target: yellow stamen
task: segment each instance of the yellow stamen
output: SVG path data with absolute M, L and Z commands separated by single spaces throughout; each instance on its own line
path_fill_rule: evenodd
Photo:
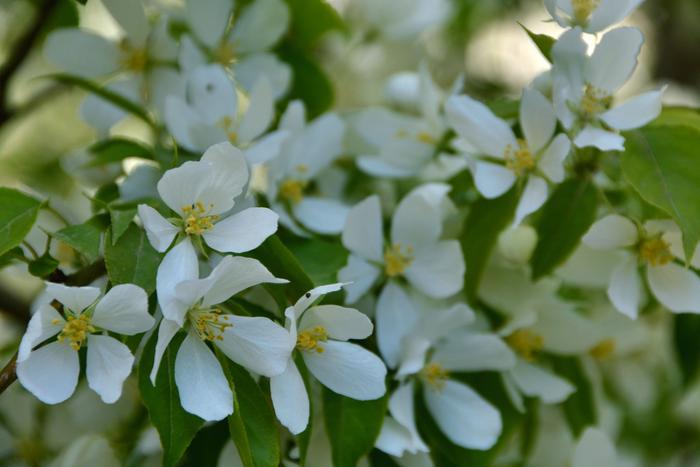
M 584 93 L 581 99 L 580 108 L 582 115 L 587 118 L 594 116 L 607 110 L 612 103 L 612 97 L 605 90 L 598 89 L 588 83 L 585 88 Z
M 79 317 L 68 316 L 67 320 L 57 339 L 60 342 L 68 341 L 71 348 L 77 351 L 81 348 L 89 333 L 94 333 L 97 329 L 90 324 L 90 317 L 85 314 L 81 314 Z M 52 320 L 52 324 L 61 324 L 59 319 Z
M 661 266 L 669 263 L 674 259 L 670 249 L 670 245 L 660 237 L 656 237 L 654 238 L 646 239 L 641 242 L 639 246 L 639 256 L 643 261 L 652 266 Z
M 212 341 L 217 340 L 221 341 L 225 330 L 233 326 L 229 321 L 230 317 L 217 308 L 203 309 L 196 308 L 189 311 L 189 319 L 198 335 L 204 340 Z
M 433 362 L 426 365 L 421 371 L 420 375 L 425 382 L 430 385 L 433 389 L 440 390 L 444 387 L 445 383 L 449 377 L 449 371 L 445 369 L 438 363 Z
M 326 329 L 321 324 L 309 329 L 299 332 L 296 345 L 297 349 L 305 351 L 314 351 L 318 353 L 323 353 L 324 349 L 320 344 L 320 342 L 326 342 L 329 336 Z
M 190 206 L 183 206 L 182 208 L 185 225 L 185 233 L 189 235 L 199 235 L 213 228 L 214 223 L 219 220 L 219 215 L 206 215 L 213 206 L 212 204 L 208 209 L 199 201 L 194 204 Z
M 121 55 L 120 62 L 122 67 L 128 70 L 139 72 L 143 71 L 146 67 L 148 62 L 148 54 L 146 50 L 142 48 L 137 48 L 132 46 L 125 39 L 120 43 L 119 47 L 121 51 Z
M 544 345 L 544 341 L 543 337 L 527 329 L 519 329 L 505 339 L 508 344 L 524 359 L 527 361 L 534 361 L 536 353 L 542 349 Z
M 590 349 L 589 353 L 597 360 L 602 360 L 607 358 L 612 355 L 615 349 L 615 341 L 612 339 L 605 339 L 598 343 L 597 345 Z
M 517 149 L 509 144 L 505 150 L 504 156 L 506 167 L 512 171 L 518 176 L 520 176 L 532 170 L 535 166 L 535 159 L 532 153 L 531 153 L 525 140 L 519 139 Z
M 304 191 L 308 183 L 305 181 L 294 179 L 288 179 L 283 182 L 280 186 L 280 197 L 294 204 L 298 204 L 302 200 L 304 195 Z
M 237 56 L 234 44 L 227 42 L 223 42 L 214 52 L 214 61 L 223 65 L 228 65 L 236 61 Z
M 413 260 L 413 256 L 412 255 L 413 251 L 412 247 L 408 246 L 403 249 L 401 244 L 393 244 L 385 250 L 384 256 L 385 270 L 385 274 L 390 277 L 394 277 L 401 274 L 409 267 Z
M 592 12 L 599 6 L 600 0 L 572 0 L 573 15 L 575 20 L 579 23 L 586 23 L 588 20 Z
M 420 142 L 427 144 L 435 144 L 436 142 L 435 138 L 429 133 L 424 131 L 420 131 L 416 136 L 416 139 Z

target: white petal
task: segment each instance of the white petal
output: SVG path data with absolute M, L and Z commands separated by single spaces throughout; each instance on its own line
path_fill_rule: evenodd
M 473 323 L 476 318 L 474 311 L 469 308 L 465 303 L 457 303 L 445 309 L 436 310 L 436 313 L 423 314 L 422 318 L 419 325 L 419 331 L 421 335 L 432 342 L 444 337 L 454 329 L 466 326 Z
M 372 195 L 356 205 L 349 211 L 342 234 L 342 242 L 345 247 L 352 252 L 367 260 L 379 262 L 383 262 L 383 238 L 382 219 L 380 201 L 378 195 Z
M 607 293 L 608 297 L 617 310 L 624 314 L 632 319 L 636 319 L 639 308 L 643 300 L 643 291 L 641 279 L 639 275 L 637 261 L 636 257 L 631 256 L 613 270 L 610 284 Z
M 564 168 L 564 161 L 568 155 L 571 149 L 571 142 L 567 136 L 563 133 L 556 136 L 552 142 L 545 151 L 538 162 L 538 167 L 543 174 L 551 181 L 557 183 L 561 183 L 564 179 L 565 175 Z
M 183 35 L 180 43 L 180 47 L 178 55 L 178 63 L 182 71 L 188 72 L 196 68 L 207 64 L 208 60 L 207 56 L 202 51 L 195 43 L 189 35 Z
M 305 197 L 301 202 L 293 206 L 293 211 L 295 216 L 304 226 L 313 231 L 321 234 L 332 235 L 340 234 L 343 230 L 350 208 L 343 203 L 337 200 L 327 198 Z
M 456 293 L 462 289 L 465 271 L 466 267 L 459 242 L 455 240 L 447 240 L 439 242 L 432 246 L 424 248 L 417 252 L 411 264 L 404 273 L 409 282 L 419 291 L 433 298 L 446 298 Z
M 338 280 L 348 284 L 344 287 L 345 293 L 345 303 L 348 304 L 356 302 L 367 293 L 377 280 L 381 272 L 377 267 L 358 256 L 350 253 L 347 265 L 340 269 L 338 273 Z
M 608 32 L 603 37 L 591 57 L 586 71 L 587 79 L 590 84 L 611 94 L 618 90 L 629 78 L 637 65 L 637 57 L 645 38 L 638 29 L 630 27 L 621 27 Z
M 168 97 L 173 96 L 182 99 L 186 99 L 186 79 L 182 74 L 170 68 L 160 66 L 153 68 L 147 76 L 147 83 L 151 93 L 149 101 L 155 108 L 159 116 L 163 117 L 166 113 L 165 104 Z
M 145 45 L 150 29 L 144 10 L 143 6 L 140 0 L 103 0 L 102 2 L 112 16 L 126 32 L 130 45 L 140 47 Z
M 39 307 L 32 316 L 28 324 L 26 332 L 23 336 L 18 350 L 17 361 L 20 362 L 24 360 L 30 355 L 30 351 L 37 345 L 49 338 L 59 333 L 63 328 L 65 321 L 59 313 L 50 304 L 46 304 Z
M 220 364 L 209 348 L 195 335 L 190 333 L 183 342 L 177 354 L 175 364 L 175 379 L 183 409 L 207 421 L 213 421 L 220 420 L 233 413 L 233 395 Z
M 132 284 L 120 284 L 110 289 L 104 297 L 97 304 L 90 323 L 100 328 L 126 335 L 132 335 L 148 331 L 152 328 L 155 322 L 153 318 L 148 312 L 148 296 L 142 288 Z
M 525 395 L 540 398 L 544 403 L 555 404 L 562 402 L 568 398 L 576 389 L 573 385 L 566 380 L 538 366 L 530 364 L 520 359 L 516 366 L 511 372 L 514 382 Z
M 389 400 L 388 405 L 389 412 L 395 420 L 408 430 L 411 438 L 411 444 L 408 451 L 415 453 L 417 451 L 427 452 L 428 448 L 421 438 L 418 432 L 415 421 L 414 404 L 414 386 L 411 382 L 403 385 L 396 389 Z
M 595 33 L 603 30 L 613 24 L 620 22 L 632 12 L 644 0 L 602 0 L 595 10 L 592 12 L 585 31 L 591 33 Z
M 244 53 L 266 50 L 275 44 L 286 31 L 290 14 L 286 3 L 280 0 L 256 0 L 255 2 L 243 9 L 235 24 L 232 38 L 237 51 Z
M 264 76 L 259 78 L 251 90 L 249 100 L 249 106 L 241 122 L 238 132 L 238 136 L 239 140 L 245 143 L 252 141 L 266 130 L 272 121 L 274 114 L 274 100 L 270 84 Z
M 68 28 L 55 31 L 49 35 L 44 46 L 44 53 L 49 62 L 57 66 L 64 71 L 89 78 L 107 75 L 119 69 L 120 54 L 117 45 L 100 35 L 75 28 Z
M 294 362 L 290 359 L 285 371 L 279 375 L 270 378 L 270 391 L 275 413 L 280 423 L 289 429 L 292 434 L 296 435 L 304 431 L 308 424 L 310 409 L 309 400 L 303 380 Z
M 277 231 L 278 215 L 273 211 L 267 208 L 253 207 L 234 214 L 220 221 L 216 222 L 213 228 L 203 234 L 204 241 L 212 248 L 221 252 L 243 253 L 258 247 L 271 235 Z
M 56 404 L 64 401 L 72 395 L 77 384 L 80 366 L 77 352 L 65 343 L 54 342 L 34 351 L 24 360 L 17 363 L 16 371 L 18 379 L 22 385 L 44 403 L 49 404 Z
M 650 288 L 655 297 L 667 308 L 674 312 L 685 312 L 700 313 L 700 278 L 692 271 L 674 263 L 670 263 L 662 266 L 649 266 L 647 269 L 647 276 Z
M 587 427 L 575 447 L 573 455 L 572 467 L 588 467 L 592 466 L 599 467 L 615 467 L 618 465 L 616 457 L 615 448 L 610 439 L 604 432 L 597 428 L 591 427 Z
M 317 325 L 323 326 L 328 333 L 329 337 L 337 340 L 364 339 L 371 335 L 373 328 L 372 322 L 365 314 L 355 309 L 334 305 L 320 305 L 310 308 L 304 314 L 300 326 L 302 329 L 307 328 L 311 328 Z
M 402 349 L 400 361 L 400 365 L 396 374 L 397 379 L 401 379 L 402 377 L 419 373 L 424 367 L 426 363 L 428 352 L 431 348 L 431 341 L 419 336 L 408 335 L 402 342 Z
M 584 68 L 587 62 L 588 58 L 586 54 L 587 46 L 582 37 L 582 32 L 580 28 L 576 27 L 563 33 L 556 42 L 552 49 L 552 56 L 555 82 L 561 81 L 558 85 L 560 93 L 563 91 L 580 93 L 584 83 Z
M 382 356 L 390 368 L 394 368 L 400 363 L 402 347 L 402 340 L 412 332 L 418 320 L 418 315 L 409 297 L 401 287 L 391 280 L 384 287 L 377 301 L 375 318 L 377 327 L 376 334 L 378 348 Z
M 293 306 L 296 317 L 300 317 L 317 299 L 324 295 L 334 292 L 340 291 L 346 284 L 339 282 L 340 283 L 327 284 L 315 287 L 315 288 L 302 295 Z
M 275 158 L 279 155 L 283 145 L 289 137 L 289 132 L 285 130 L 279 130 L 267 133 L 263 135 L 246 148 L 244 152 L 246 159 L 251 166 L 269 161 Z
M 185 13 L 188 25 L 190 26 L 197 37 L 206 45 L 210 47 L 215 47 L 222 37 L 225 29 L 228 24 L 233 4 L 227 0 L 209 0 L 205 2 L 201 2 L 197 0 L 188 0 L 185 4 Z
M 234 71 L 236 80 L 245 90 L 252 90 L 254 85 L 262 78 L 266 79 L 270 84 L 274 99 L 278 99 L 285 95 L 292 81 L 292 70 L 289 65 L 278 58 L 274 53 L 253 53 L 245 56 L 235 63 L 235 69 Z
M 548 194 L 548 186 L 544 179 L 540 177 L 532 175 L 530 176 L 522 194 L 517 207 L 513 224 L 516 226 L 520 224 L 525 217 L 539 209 L 546 201 Z
M 200 161 L 207 163 L 210 168 L 209 178 L 206 182 L 206 188 L 198 197 L 205 205 L 214 205 L 214 209 L 210 210 L 210 214 L 220 214 L 229 210 L 233 205 L 232 199 L 242 193 L 249 179 L 249 171 L 244 153 L 228 142 L 222 142 L 208 147 Z
M 150 372 L 149 377 L 152 384 L 155 385 L 160 364 L 165 351 L 175 335 L 181 328 L 176 322 L 163 318 L 160 323 L 158 330 L 158 335 L 154 353 L 154 359 L 151 372 Z
M 285 370 L 292 351 L 296 342 L 291 340 L 288 332 L 281 326 L 267 318 L 259 317 L 244 317 L 229 315 L 229 322 L 234 325 L 226 330 L 223 335 L 223 340 L 218 340 L 214 343 L 222 350 L 225 355 L 235 362 L 258 374 L 269 377 L 279 375 Z
M 207 189 L 211 170 L 210 166 L 200 162 L 189 161 L 176 168 L 168 170 L 164 173 L 157 185 L 157 189 L 161 198 L 170 209 L 182 216 L 184 216 L 183 208 L 190 207 L 199 201 L 204 202 L 200 199 L 200 194 Z M 209 203 L 205 203 L 205 207 L 209 208 Z M 187 190 L 182 188 L 187 186 Z M 233 204 L 232 199 L 230 204 Z
M 196 279 L 199 274 L 199 268 L 197 255 L 189 239 L 185 239 L 174 247 L 166 254 L 158 268 L 156 280 L 156 288 L 158 301 L 164 316 L 182 325 L 184 324 L 184 316 L 190 303 L 181 303 L 176 296 L 177 286 L 183 281 Z
M 187 91 L 190 103 L 204 122 L 210 125 L 218 125 L 226 116 L 234 121 L 237 117 L 237 109 L 238 103 L 235 85 L 220 65 L 213 64 L 197 67 L 188 74 L 188 87 Z
M 582 242 L 591 248 L 607 250 L 626 247 L 634 245 L 637 241 L 638 237 L 638 233 L 636 225 L 627 218 L 616 214 L 611 214 L 600 219 L 593 224 L 588 231 L 582 238 Z
M 165 252 L 171 244 L 178 232 L 178 228 L 168 221 L 157 211 L 153 208 L 141 203 L 138 207 L 138 214 L 141 220 L 149 241 L 156 251 L 161 252 Z
M 86 367 L 86 374 L 89 387 L 99 394 L 103 402 L 110 404 L 116 402 L 121 396 L 123 383 L 130 373 L 134 362 L 134 357 L 127 346 L 112 337 L 92 334 L 88 336 L 88 343 Z
M 499 197 L 510 189 L 515 182 L 516 177 L 513 172 L 502 165 L 479 161 L 475 165 L 473 172 L 474 181 L 477 189 L 481 195 L 489 199 Z
M 369 175 L 379 178 L 387 178 L 392 179 L 405 178 L 414 176 L 419 169 L 411 167 L 407 168 L 394 166 L 392 162 L 381 157 L 373 156 L 360 156 L 356 158 L 356 163 L 361 170 Z
M 502 158 L 508 145 L 516 146 L 517 144 L 515 136 L 509 125 L 505 121 L 494 115 L 487 106 L 465 95 L 460 96 L 453 96 L 448 99 L 445 108 L 447 118 L 449 123 L 461 137 L 466 139 L 486 155 Z
M 435 390 L 428 388 L 424 391 L 425 401 L 435 421 L 445 436 L 457 445 L 470 449 L 485 450 L 491 448 L 496 442 L 502 430 L 502 423 L 499 411 L 469 387 L 463 384 L 448 380 L 440 390 Z
M 600 117 L 603 121 L 611 127 L 623 131 L 633 129 L 643 126 L 658 117 L 662 108 L 662 97 L 665 87 L 662 89 L 641 94 L 618 105 L 604 113 Z
M 554 134 L 556 123 L 556 118 L 552 104 L 538 91 L 534 89 L 524 88 L 520 108 L 520 121 L 521 127 L 530 150 L 534 153 L 538 153 L 550 140 Z
M 358 400 L 373 400 L 382 396 L 386 392 L 385 379 L 387 371 L 381 359 L 372 353 L 356 344 L 329 340 L 322 345 L 324 351 L 320 353 L 313 351 L 303 351 L 302 355 L 309 370 L 322 384 L 337 393 Z
M 413 448 L 413 441 L 409 430 L 392 417 L 385 416 L 381 428 L 380 432 L 375 442 L 374 447 L 394 457 L 402 457 L 405 452 L 412 452 Z
M 437 346 L 432 359 L 448 370 L 459 371 L 469 371 L 504 370 L 514 367 L 516 362 L 514 353 L 498 336 L 491 334 L 462 334 L 453 338 L 449 338 L 446 342 Z
M 586 126 L 574 139 L 574 145 L 580 148 L 593 146 L 603 151 L 624 151 L 624 138 L 618 134 L 598 128 L 590 126 Z
M 173 136 L 178 143 L 187 149 L 194 152 L 201 149 L 194 141 L 191 134 L 193 128 L 204 123 L 196 113 L 182 98 L 168 95 L 165 99 L 164 116 L 164 121 L 169 133 Z
M 73 312 L 77 313 L 81 312 L 95 301 L 100 296 L 100 289 L 93 287 L 71 287 L 56 283 L 46 282 L 46 292 L 48 296 L 58 301 Z
M 439 238 L 442 231 L 442 211 L 419 192 L 414 191 L 403 198 L 397 207 L 393 215 L 391 229 L 391 240 L 393 244 L 397 244 L 405 248 L 410 248 L 414 250 L 424 245 L 433 245 Z

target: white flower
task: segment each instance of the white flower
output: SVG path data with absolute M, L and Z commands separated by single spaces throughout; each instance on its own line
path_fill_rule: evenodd
M 562 27 L 580 26 L 587 33 L 597 33 L 627 18 L 644 0 L 545 0 L 545 5 L 552 18 Z
M 239 107 L 239 99 L 235 84 L 220 65 L 213 64 L 196 67 L 187 73 L 187 100 L 177 96 L 167 96 L 165 103 L 165 122 L 168 130 L 181 145 L 191 151 L 200 151 L 213 144 L 229 141 L 246 151 L 255 151 L 256 144 L 263 144 L 270 138 L 280 138 L 276 132 L 261 137 L 274 118 L 274 103 L 267 78 L 262 77 L 256 81 L 250 92 L 247 109 L 243 113 Z M 267 150 L 276 148 L 274 144 L 266 146 Z M 274 153 L 266 156 L 274 157 Z M 263 150 L 259 148 L 258 153 Z
M 593 427 L 589 427 L 583 432 L 576 445 L 573 454 L 572 463 L 572 467 L 588 467 L 592 466 L 601 467 L 614 467 L 618 465 L 615 447 L 607 434 L 598 428 Z
M 610 300 L 617 310 L 633 319 L 637 317 L 638 311 L 644 300 L 644 290 L 639 270 L 642 265 L 646 270 L 647 282 L 652 293 L 663 306 L 676 313 L 683 312 L 700 313 L 700 278 L 692 271 L 675 262 L 676 258 L 682 263 L 685 259 L 682 247 L 681 235 L 677 226 L 672 221 L 648 221 L 640 228 L 628 218 L 614 214 L 604 217 L 593 224 L 582 240 L 589 247 L 605 250 L 624 250 L 626 254 L 613 272 L 607 292 Z M 690 263 L 695 267 L 700 266 L 700 256 L 696 253 Z
M 443 23 L 448 19 L 451 11 L 450 2 L 443 0 L 385 0 L 380 2 L 373 0 L 360 0 L 348 5 L 355 8 L 355 15 L 360 17 L 364 21 L 373 29 L 379 32 L 389 40 L 403 40 L 412 39 L 426 31 Z
M 476 148 L 480 156 L 486 156 L 492 160 L 478 157 L 471 161 L 471 167 L 476 187 L 485 198 L 496 198 L 508 191 L 521 178 L 525 185 L 516 210 L 514 225 L 518 225 L 527 215 L 538 210 L 547 199 L 548 189 L 546 179 L 559 184 L 564 178 L 563 162 L 570 150 L 570 141 L 566 135 L 560 134 L 555 137 L 556 117 L 551 103 L 536 89 L 524 89 L 520 109 L 520 124 L 525 139 L 517 139 L 508 123 L 494 115 L 485 105 L 467 96 L 454 96 L 448 99 L 446 106 L 447 119 L 458 135 Z
M 389 244 L 385 246 L 379 197 L 374 194 L 352 208 L 347 218 L 342 235 L 342 243 L 351 252 L 347 265 L 337 273 L 340 281 L 353 283 L 346 286 L 346 303 L 354 303 L 368 291 L 381 275 L 391 278 L 405 277 L 414 288 L 431 297 L 443 298 L 453 295 L 462 289 L 465 264 L 458 240 L 441 240 L 445 203 L 449 203 L 447 196 L 450 186 L 436 183 L 423 185 L 415 189 L 400 202 L 393 216 Z
M 82 346 L 87 346 L 86 373 L 89 387 L 99 394 L 104 403 L 113 403 L 119 399 L 124 381 L 130 373 L 134 358 L 128 347 L 114 338 L 102 333 L 103 330 L 125 335 L 133 335 L 147 331 L 153 326 L 154 320 L 148 313 L 148 297 L 144 290 L 132 284 L 124 284 L 113 287 L 99 301 L 100 289 L 93 287 L 69 287 L 48 282 L 46 292 L 49 298 L 57 301 L 63 305 L 63 315 L 50 305 L 42 305 L 32 317 L 20 346 L 17 359 L 17 376 L 22 385 L 43 402 L 49 404 L 56 404 L 64 401 L 72 395 L 77 385 L 80 368 L 78 352 Z M 52 341 L 36 348 L 40 343 Z M 57 339 L 50 339 L 57 335 Z
M 216 251 L 240 253 L 254 249 L 277 230 L 277 216 L 271 209 L 254 207 L 242 210 L 222 219 L 223 215 L 234 207 L 234 200 L 243 190 L 248 180 L 248 168 L 242 152 L 228 143 L 220 143 L 207 149 L 200 161 L 185 163 L 179 167 L 166 171 L 157 186 L 159 194 L 167 206 L 177 214 L 178 218 L 169 220 L 148 205 L 138 205 L 138 212 L 151 243 L 158 252 L 166 252 L 177 236 L 180 240 L 165 256 L 158 269 L 157 278 L 158 300 L 162 308 L 167 308 L 174 299 L 174 288 L 182 279 L 182 270 L 197 270 L 197 257 L 193 242 L 199 246 L 201 240 Z
M 285 94 L 291 81 L 291 68 L 269 51 L 280 39 L 287 30 L 290 14 L 287 4 L 281 0 L 256 0 L 242 9 L 233 22 L 233 28 L 228 27 L 234 3 L 227 0 L 211 0 L 204 2 L 196 0 L 187 0 L 186 5 L 185 18 L 197 42 L 186 36 L 183 40 L 180 52 L 179 62 L 182 69 L 187 70 L 208 63 L 207 55 L 211 56 L 217 63 L 231 68 L 237 80 L 251 93 L 255 84 L 263 77 L 270 83 L 273 95 L 278 98 Z M 196 43 L 203 46 L 209 52 L 204 54 Z
M 637 57 L 644 39 L 641 32 L 637 28 L 625 27 L 615 29 L 605 34 L 591 55 L 587 55 L 587 47 L 582 38 L 581 29 L 575 28 L 564 33 L 553 47 L 553 99 L 558 118 L 566 129 L 572 134 L 573 142 L 577 147 L 593 146 L 603 150 L 624 150 L 624 138 L 616 132 L 641 127 L 657 117 L 661 110 L 661 100 L 664 89 L 646 92 L 617 105 L 613 105 L 615 92 L 629 79 L 637 65 Z
M 206 278 L 198 279 L 196 269 L 174 286 L 175 298 L 168 307 L 161 305 L 164 318 L 159 326 L 158 337 L 150 379 L 154 385 L 163 354 L 177 332 L 182 328 L 188 333 L 178 350 L 175 362 L 175 379 L 183 409 L 206 420 L 219 420 L 233 413 L 233 396 L 220 364 L 206 342 L 216 345 L 228 358 L 254 372 L 266 376 L 274 376 L 284 371 L 292 349 L 289 343 L 289 335 L 283 327 L 264 317 L 244 317 L 226 313 L 219 305 L 243 290 L 262 283 L 284 283 L 288 281 L 274 277 L 259 261 L 250 258 L 225 256 Z
M 340 290 L 343 284 L 333 284 L 318 287 L 308 292 L 285 312 L 292 344 L 300 353 L 309 372 L 326 387 L 339 394 L 358 400 L 372 400 L 381 397 L 385 392 L 386 367 L 377 356 L 360 346 L 346 341 L 353 339 L 364 339 L 371 335 L 373 327 L 368 317 L 355 309 L 332 305 L 311 305 L 320 297 L 327 293 Z M 284 373 L 270 378 L 270 390 L 275 411 L 280 422 L 294 434 L 301 433 L 307 427 L 309 416 L 309 400 L 302 378 L 291 355 Z
M 280 216 L 280 222 L 299 235 L 306 236 L 296 223 L 295 219 L 308 229 L 323 234 L 338 234 L 342 230 L 349 207 L 335 197 L 340 194 L 344 183 L 338 183 L 330 164 L 342 153 L 342 143 L 345 132 L 344 122 L 334 113 L 328 113 L 306 124 L 304 104 L 299 101 L 292 101 L 279 121 L 280 133 L 287 136 L 282 140 L 278 155 L 266 163 L 268 181 L 267 196 L 271 206 Z M 254 163 L 263 161 L 249 155 L 248 159 Z M 276 152 L 267 150 L 268 155 Z

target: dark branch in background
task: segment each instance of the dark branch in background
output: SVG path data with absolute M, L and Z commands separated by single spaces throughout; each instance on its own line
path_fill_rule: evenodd
M 30 26 L 19 39 L 12 49 L 12 51 L 6 62 L 0 68 L 0 124 L 8 119 L 14 114 L 8 107 L 8 91 L 10 82 L 15 73 L 27 58 L 45 26 L 48 22 L 59 4 L 59 0 L 45 0 L 37 5 L 37 11 L 33 22 Z

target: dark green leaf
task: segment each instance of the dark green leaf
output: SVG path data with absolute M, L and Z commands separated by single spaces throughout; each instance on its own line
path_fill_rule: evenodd
M 251 256 L 257 259 L 269 269 L 275 276 L 289 280 L 290 282 L 286 287 L 288 299 L 293 302 L 297 300 L 302 295 L 314 287 L 314 284 L 305 272 L 297 260 L 275 234 L 266 240 L 262 245 L 250 253 Z
M 625 177 L 645 201 L 663 210 L 675 220 L 682 230 L 684 250 L 687 258 L 691 258 L 700 237 L 700 205 L 697 201 L 698 188 L 700 184 L 700 167 L 698 155 L 700 144 L 700 132 L 688 126 L 652 126 L 626 133 L 626 151 L 622 154 L 621 165 Z
M 684 384 L 688 384 L 692 382 L 697 375 L 700 368 L 700 347 L 698 344 L 698 336 L 700 336 L 700 316 L 693 314 L 673 314 L 674 324 L 674 335 L 673 344 L 679 364 Z
M 470 302 L 475 299 L 481 277 L 493 248 L 497 242 L 499 233 L 508 226 L 512 220 L 518 201 L 517 189 L 513 188 L 509 192 L 498 198 L 492 199 L 481 198 L 474 203 L 465 221 L 461 242 L 466 264 L 465 284 L 464 289 Z
M 31 229 L 35 222 L 42 203 L 39 201 L 16 190 L 8 188 L 0 187 L 0 256 L 13 248 L 18 246 Z
M 229 438 L 229 431 L 227 422 L 223 420 L 203 428 L 196 434 L 178 467 L 190 467 L 213 466 L 218 465 L 222 450 Z
M 581 360 L 576 357 L 553 357 L 553 368 L 558 375 L 566 379 L 576 387 L 576 391 L 565 401 L 561 404 L 567 421 L 573 434 L 577 439 L 586 427 L 597 424 L 597 411 L 592 384 L 586 374 Z
M 155 290 L 156 272 L 162 256 L 151 245 L 144 231 L 132 223 L 116 243 L 112 244 L 109 233 L 105 242 L 105 260 L 107 271 L 110 281 L 114 284 L 130 283 L 140 286 L 149 294 Z
M 295 239 L 285 240 L 285 244 L 298 259 L 304 270 L 309 276 L 315 284 L 331 283 L 336 281 L 337 272 L 346 264 L 348 253 L 346 249 L 338 242 L 333 243 L 318 239 L 305 239 L 293 238 Z
M 288 36 L 288 40 L 301 50 L 309 50 L 317 44 L 324 34 L 332 30 L 344 31 L 346 29 L 342 19 L 338 13 L 330 4 L 323 0 L 285 0 L 290 8 L 291 18 Z
M 184 338 L 184 334 L 176 335 L 167 348 L 162 359 L 156 380 L 156 386 L 152 385 L 149 377 L 153 362 L 155 346 L 158 332 L 154 332 L 145 347 L 141 358 L 138 371 L 139 387 L 142 399 L 149 413 L 151 421 L 159 433 L 163 450 L 163 465 L 167 467 L 176 465 L 197 432 L 205 422 L 201 419 L 187 412 L 182 408 L 174 375 L 174 367 L 177 350 Z
M 109 211 L 111 223 L 111 242 L 113 246 L 127 230 L 137 211 L 136 207 L 129 206 L 123 207 L 116 207 L 110 206 Z
M 106 230 L 107 226 L 104 216 L 96 216 L 82 224 L 73 225 L 62 229 L 52 234 L 52 237 L 68 245 L 81 254 L 91 263 L 99 259 L 102 234 Z
M 324 419 L 327 434 L 331 445 L 333 465 L 335 467 L 355 467 L 360 459 L 367 454 L 373 447 L 383 424 L 387 401 L 387 396 L 371 401 L 359 401 L 342 396 L 324 387 L 323 389 Z
M 371 467 L 400 467 L 400 465 L 389 455 L 377 449 L 373 449 L 370 453 L 369 458 L 369 463 Z
M 13 260 L 25 258 L 24 252 L 21 247 L 15 247 L 6 252 L 0 256 L 0 268 L 10 264 Z
M 28 265 L 28 269 L 31 274 L 37 277 L 41 278 L 45 278 L 51 274 L 58 267 L 59 263 L 56 259 L 51 256 L 49 252 L 45 252 L 42 256 L 35 260 L 31 261 Z
M 323 113 L 332 106 L 334 99 L 334 90 L 331 82 L 321 67 L 312 59 L 296 48 L 290 45 L 283 45 L 277 50 L 280 58 L 291 66 L 293 74 L 292 83 L 288 96 L 289 100 L 298 99 L 304 102 L 309 118 L 313 118 Z
M 147 159 L 154 159 L 154 154 L 152 150 L 141 143 L 136 141 L 119 137 L 101 141 L 94 144 L 88 148 L 88 152 L 95 158 L 86 166 L 93 167 L 119 162 L 127 158 L 131 157 Z
M 553 46 L 556 42 L 556 39 L 550 36 L 542 34 L 537 34 L 531 31 L 523 25 L 519 23 L 537 47 L 542 54 L 550 63 L 552 62 L 551 51 Z
M 581 238 L 589 228 L 595 219 L 597 200 L 596 190 L 593 184 L 589 179 L 569 179 L 558 186 L 542 208 L 536 227 L 538 235 L 538 241 L 531 260 L 533 280 L 549 273 L 566 260 L 579 244 Z
M 108 204 L 118 199 L 120 195 L 119 189 L 116 183 L 110 182 L 100 187 L 95 193 L 92 199 L 92 206 L 93 212 L 98 212 L 107 209 Z

